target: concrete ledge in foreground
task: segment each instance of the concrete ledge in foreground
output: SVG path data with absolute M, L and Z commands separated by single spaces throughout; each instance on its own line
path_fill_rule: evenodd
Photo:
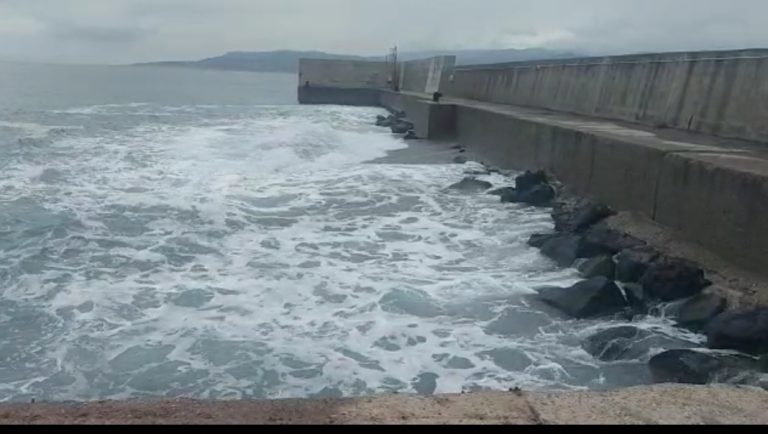
M 78 404 L 29 404 L 0 406 L 0 423 L 7 424 L 692 424 L 768 424 L 768 392 L 759 389 L 721 386 L 656 385 L 605 392 L 489 392 L 429 397 L 397 396 L 345 399 L 212 402 L 200 401 L 131 401 Z

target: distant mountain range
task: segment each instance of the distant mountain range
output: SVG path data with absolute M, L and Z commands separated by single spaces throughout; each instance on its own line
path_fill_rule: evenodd
M 335 54 L 316 51 L 299 51 L 282 50 L 265 52 L 248 52 L 238 51 L 196 61 L 165 61 L 133 64 L 132 66 L 158 66 L 181 67 L 224 70 L 268 72 L 297 72 L 299 58 L 328 59 L 366 60 L 383 60 L 383 56 L 377 57 L 371 57 Z M 456 55 L 458 65 L 501 63 L 519 61 L 545 59 L 578 57 L 579 53 L 533 48 L 531 49 L 469 50 L 451 51 L 447 50 L 435 51 L 407 52 L 400 53 L 399 59 L 404 61 L 446 55 Z

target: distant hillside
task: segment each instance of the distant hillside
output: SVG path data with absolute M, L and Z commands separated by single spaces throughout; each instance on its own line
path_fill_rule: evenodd
M 167 61 L 136 64 L 132 66 L 161 66 L 184 67 L 225 70 L 269 72 L 297 72 L 299 58 L 370 60 L 382 60 L 384 56 L 376 57 L 368 57 L 336 54 L 314 51 L 296 51 L 282 50 L 267 52 L 230 52 L 220 56 L 208 58 L 197 61 Z M 404 52 L 400 54 L 399 60 L 411 60 L 443 55 L 456 55 L 458 65 L 497 63 L 530 60 L 578 57 L 578 53 L 540 49 L 507 49 L 505 50 L 480 50 Z

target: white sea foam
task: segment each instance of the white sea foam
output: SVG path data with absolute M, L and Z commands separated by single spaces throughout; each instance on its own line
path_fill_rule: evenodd
M 4 266 L 14 277 L 5 278 L 4 299 L 18 306 L 37 305 L 52 324 L 41 328 L 32 346 L 40 349 L 27 375 L 2 379 L 0 399 L 41 393 L 56 399 L 118 398 L 148 394 L 218 398 L 307 396 L 317 393 L 363 394 L 387 390 L 414 392 L 417 376 L 436 373 L 436 392 L 456 392 L 469 387 L 507 388 L 513 386 L 568 388 L 598 387 L 606 378 L 599 364 L 579 347 L 580 336 L 599 327 L 598 323 L 565 321 L 526 303 L 524 296 L 543 286 L 574 283 L 576 271 L 560 269 L 524 243 L 531 234 L 553 228 L 546 211 L 501 204 L 493 196 L 461 194 L 444 189 L 463 177 L 464 166 L 360 164 L 406 146 L 402 140 L 369 125 L 379 110 L 336 107 L 262 107 L 245 116 L 202 120 L 194 125 L 151 123 L 117 134 L 65 138 L 55 143 L 45 166 L 19 161 L 0 183 L 0 200 L 33 199 L 49 220 L 35 236 L 2 251 Z M 82 115 L 148 108 L 139 106 L 78 109 Z M 58 182 L 35 183 L 44 170 L 56 170 Z M 495 174 L 486 178 L 499 186 L 511 181 Z M 652 326 L 674 335 L 663 320 Z

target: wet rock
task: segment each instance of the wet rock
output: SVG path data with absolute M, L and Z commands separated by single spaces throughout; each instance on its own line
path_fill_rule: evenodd
M 654 382 L 659 383 L 679 383 L 704 385 L 719 379 L 723 379 L 724 375 L 734 371 L 753 370 L 756 366 L 756 360 L 745 356 L 690 350 L 670 350 L 654 356 L 649 362 L 649 366 Z
M 465 148 L 461 145 L 455 145 L 450 148 L 450 149 L 455 150 L 461 150 Z
M 643 288 L 643 286 L 637 283 L 624 283 L 622 286 L 625 295 L 630 307 L 635 314 L 644 314 L 648 312 L 648 299 Z
M 459 164 L 464 164 L 468 162 L 468 160 L 466 157 L 462 156 L 458 156 L 453 159 L 454 163 Z
M 631 326 L 623 326 L 605 330 L 588 337 L 582 344 L 582 348 L 587 352 L 599 360 L 604 361 L 629 360 L 637 359 L 647 353 L 648 349 L 638 345 L 638 341 L 644 340 L 652 336 L 651 332 Z
M 584 232 L 584 243 L 586 248 L 594 252 L 600 252 L 590 255 L 604 254 L 615 255 L 623 250 L 635 248 L 645 245 L 644 242 L 625 233 L 616 230 L 602 224 L 598 224 L 590 228 Z
M 547 303 L 576 318 L 589 318 L 613 314 L 623 309 L 628 305 L 620 288 L 612 281 L 601 276 L 578 283 L 570 288 L 545 288 L 539 291 L 540 298 Z
M 491 183 L 484 181 L 478 180 L 473 177 L 467 177 L 458 183 L 451 185 L 448 189 L 457 190 L 463 192 L 470 193 L 479 192 L 487 190 L 493 187 Z
M 501 196 L 501 201 L 504 203 L 523 203 L 539 207 L 549 206 L 556 195 L 554 188 L 547 184 L 539 184 L 525 190 L 519 190 L 519 188 L 513 193 L 509 192 Z
M 655 250 L 646 246 L 623 250 L 616 257 L 616 277 L 618 281 L 625 282 L 635 282 L 639 281 L 648 269 L 659 257 L 659 253 Z
M 497 189 L 488 192 L 489 195 L 501 196 L 510 195 L 516 195 L 516 189 L 513 187 L 505 187 Z
M 390 127 L 395 124 L 396 120 L 397 119 L 393 116 L 386 117 L 382 116 L 378 116 L 376 121 L 376 125 L 380 127 Z
M 529 190 L 536 186 L 547 183 L 547 174 L 543 171 L 532 172 L 527 170 L 525 173 L 521 175 L 516 177 L 515 182 L 517 191 L 524 192 Z
M 582 240 L 580 236 L 576 235 L 555 235 L 547 239 L 539 238 L 534 241 L 543 241 L 541 247 L 541 253 L 557 262 L 560 266 L 567 267 L 573 264 L 575 260 L 579 258 L 581 254 Z
M 725 311 L 728 302 L 721 296 L 714 294 L 699 294 L 677 306 L 672 313 L 676 318 L 676 322 L 680 326 L 691 329 L 696 331 L 705 329 L 708 323 Z
M 536 248 L 541 248 L 549 241 L 562 235 L 554 234 L 533 234 L 529 239 L 527 243 L 529 245 Z
M 602 204 L 597 204 L 584 200 L 563 200 L 554 204 L 552 215 L 555 224 L 556 230 L 564 232 L 581 232 L 611 216 L 615 215 L 615 211 L 606 205 Z
M 615 272 L 615 264 L 611 256 L 600 256 L 588 260 L 579 266 L 578 269 L 582 276 L 586 278 L 601 277 L 605 277 L 611 279 L 613 279 Z
M 414 127 L 413 123 L 403 120 L 398 120 L 397 122 L 390 126 L 392 133 L 397 134 L 404 134 L 413 129 Z
M 768 308 L 761 308 L 747 311 L 723 313 L 710 322 L 707 328 L 708 342 L 709 348 L 718 349 L 729 349 L 736 350 L 751 354 L 759 355 L 768 353 Z
M 668 258 L 654 262 L 643 275 L 640 281 L 646 293 L 651 297 L 666 301 L 673 301 L 694 296 L 712 283 L 704 278 L 704 271 L 689 261 Z
M 404 140 L 415 140 L 419 139 L 419 138 L 413 130 L 409 131 L 408 131 L 404 137 Z
M 560 265 L 566 267 L 571 266 L 577 258 L 590 258 L 608 253 L 601 246 L 586 242 L 583 236 L 575 234 L 563 234 L 554 236 L 545 242 L 541 247 L 542 254 L 549 257 L 554 260 Z

